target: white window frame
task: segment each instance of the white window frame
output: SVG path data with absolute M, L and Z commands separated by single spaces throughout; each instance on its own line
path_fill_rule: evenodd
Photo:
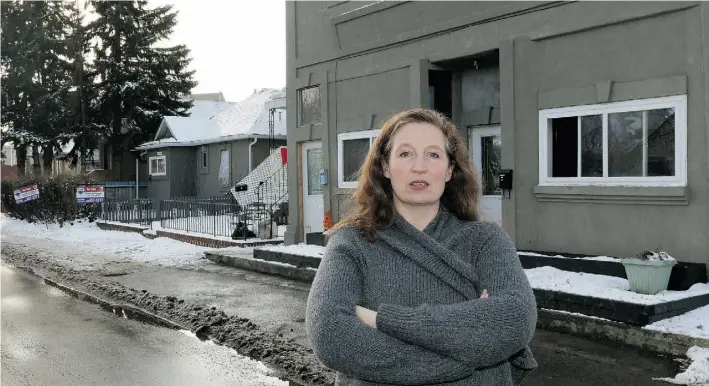
M 167 168 L 166 155 L 161 155 L 159 156 L 155 156 L 149 157 L 148 164 L 148 170 L 150 175 L 153 176 L 163 176 L 167 175 Z M 158 160 L 163 160 L 165 164 L 165 172 L 159 172 L 153 173 L 152 170 L 152 162 L 155 161 L 160 161 Z
M 357 131 L 338 134 L 337 138 L 338 144 L 338 188 L 357 188 L 359 182 L 355 181 L 344 181 L 344 160 L 343 156 L 344 141 L 356 139 L 369 138 L 370 140 L 370 150 L 374 141 L 380 132 L 380 129 L 373 129 L 375 130 Z
M 677 95 L 673 96 L 643 99 L 601 104 L 587 105 L 539 110 L 539 186 L 622 186 L 645 187 L 668 186 L 687 186 L 687 95 Z M 608 177 L 608 114 L 612 113 L 659 109 L 673 108 L 675 112 L 675 176 L 631 177 Z M 550 177 L 551 155 L 548 151 L 551 141 L 551 132 L 550 120 L 556 118 L 583 116 L 590 115 L 603 115 L 603 171 L 604 177 Z

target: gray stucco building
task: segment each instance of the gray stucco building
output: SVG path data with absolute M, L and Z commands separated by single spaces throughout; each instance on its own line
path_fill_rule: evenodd
M 287 82 L 290 209 L 290 220 L 285 243 L 303 242 L 307 233 L 322 232 L 323 212 L 331 211 L 334 222 L 347 211 L 357 169 L 381 123 L 398 110 L 430 106 L 451 116 L 469 143 L 471 154 L 486 186 L 481 208 L 486 219 L 500 222 L 521 250 L 631 256 L 644 249 L 661 247 L 682 261 L 709 263 L 709 2 L 415 2 L 288 1 L 287 6 Z M 497 184 L 500 168 L 513 170 L 513 188 L 503 196 Z M 320 181 L 323 168 L 328 181 Z

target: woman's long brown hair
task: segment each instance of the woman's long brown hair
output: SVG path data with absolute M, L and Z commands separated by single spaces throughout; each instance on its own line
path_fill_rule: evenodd
M 371 147 L 359 171 L 358 186 L 353 194 L 354 208 L 327 233 L 331 235 L 340 228 L 349 226 L 360 230 L 367 241 L 375 242 L 377 230 L 391 225 L 394 217 L 393 190 L 389 179 L 385 177 L 383 170 L 384 161 L 388 162 L 392 144 L 392 138 L 399 128 L 409 123 L 427 123 L 439 128 L 446 138 L 446 149 L 449 161 L 453 165 L 452 177 L 446 184 L 440 203 L 460 220 L 479 220 L 477 204 L 481 194 L 481 188 L 466 145 L 457 128 L 447 117 L 436 111 L 425 109 L 413 109 L 398 113 L 384 123 L 378 136 Z

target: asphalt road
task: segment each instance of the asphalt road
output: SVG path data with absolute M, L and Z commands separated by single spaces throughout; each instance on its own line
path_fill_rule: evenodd
M 663 357 L 605 342 L 596 342 L 585 339 L 538 329 L 530 346 L 539 364 L 539 368 L 530 374 L 522 385 L 527 386 L 631 386 L 671 385 L 663 381 L 654 381 L 653 377 L 673 377 L 678 371 L 678 365 L 673 359 Z
M 200 341 L 187 333 L 154 326 L 123 318 L 102 310 L 98 306 L 75 299 L 21 271 L 0 264 L 1 274 L 1 322 L 2 386 L 34 385 L 73 385 L 288 385 L 285 381 L 270 376 L 271 372 L 262 364 L 240 356 L 233 350 Z

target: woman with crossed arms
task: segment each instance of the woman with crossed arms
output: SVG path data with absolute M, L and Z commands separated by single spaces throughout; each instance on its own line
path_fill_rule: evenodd
M 456 127 L 445 116 L 432 110 L 416 109 L 399 113 L 384 123 L 361 168 L 358 186 L 354 194 L 354 209 L 330 231 L 326 249 L 309 294 L 306 313 L 306 330 L 316 357 L 327 367 L 337 371 L 336 385 L 442 385 L 507 386 L 518 385 L 537 364 L 528 346 L 535 331 L 537 316 L 534 294 L 519 261 L 515 247 L 505 232 L 496 224 L 480 221 L 477 210 L 481 189 L 466 146 Z

